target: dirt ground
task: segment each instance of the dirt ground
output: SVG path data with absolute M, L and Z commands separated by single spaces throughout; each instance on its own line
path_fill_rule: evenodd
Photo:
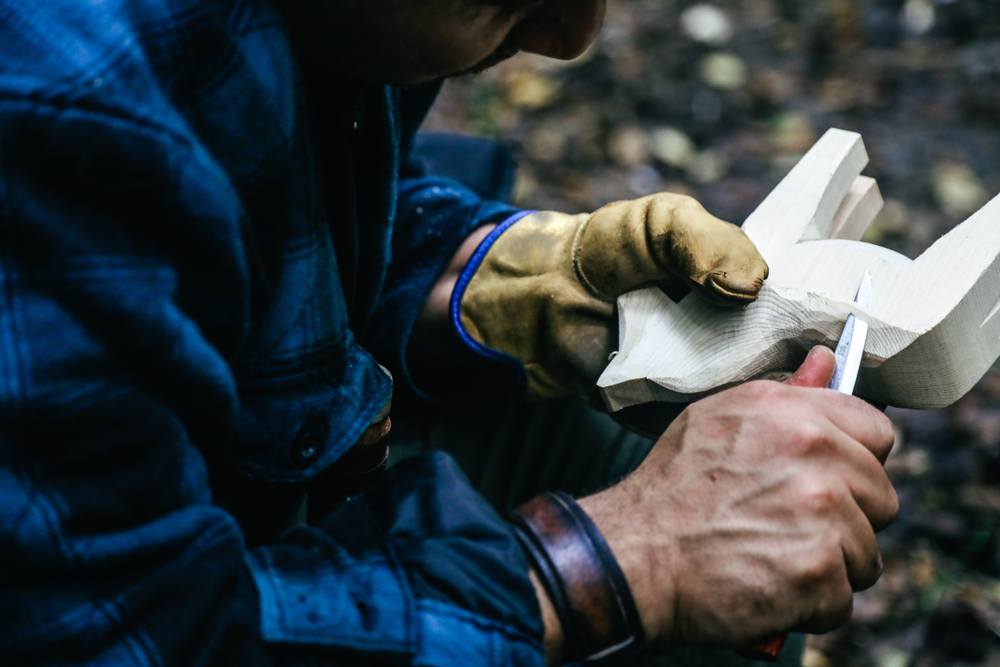
M 503 139 L 518 154 L 521 166 L 514 197 L 523 207 L 582 212 L 612 201 L 667 190 L 692 194 L 717 216 L 742 222 L 825 129 L 835 127 L 861 132 L 872 160 L 865 173 L 877 179 L 887 204 L 865 239 L 913 257 L 1000 191 L 1000 0 L 717 0 L 711 4 L 666 0 L 609 0 L 607 23 L 597 42 L 582 58 L 566 64 L 523 55 L 488 72 L 448 83 L 426 126 Z M 901 500 L 900 519 L 879 537 L 887 568 L 879 585 L 856 596 L 854 620 L 843 630 L 811 640 L 806 666 L 896 667 L 1000 664 L 1000 372 L 991 371 L 968 396 L 949 409 L 933 412 L 888 409 L 898 429 L 897 445 L 887 465 Z

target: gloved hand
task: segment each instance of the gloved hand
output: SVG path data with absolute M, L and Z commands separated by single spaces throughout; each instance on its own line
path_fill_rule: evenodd
M 715 218 L 690 196 L 658 194 L 636 200 L 610 204 L 592 214 L 571 215 L 538 211 L 493 231 L 473 255 L 453 295 L 452 311 L 475 345 L 506 355 L 520 363 L 526 371 L 528 400 L 539 400 L 572 394 L 590 398 L 597 381 L 617 343 L 616 300 L 619 295 L 642 286 L 685 282 L 711 303 L 725 307 L 745 305 L 755 300 L 768 272 L 767 264 L 740 228 Z

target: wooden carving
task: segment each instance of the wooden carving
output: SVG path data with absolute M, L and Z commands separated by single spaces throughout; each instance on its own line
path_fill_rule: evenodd
M 834 347 L 849 313 L 856 312 L 871 325 L 855 393 L 896 406 L 931 409 L 951 404 L 976 384 L 1000 354 L 1000 196 L 935 243 L 916 260 L 859 240 L 883 204 L 874 180 L 858 176 L 868 160 L 860 135 L 830 129 L 747 220 L 743 227 L 769 264 L 770 274 L 757 301 L 744 309 L 722 310 L 705 304 L 693 293 L 674 304 L 659 288 L 647 288 L 619 298 L 620 348 L 598 383 L 612 410 L 653 401 L 688 402 L 771 371 L 793 369 L 815 343 Z M 863 312 L 851 302 L 866 269 L 872 273 L 872 308 Z

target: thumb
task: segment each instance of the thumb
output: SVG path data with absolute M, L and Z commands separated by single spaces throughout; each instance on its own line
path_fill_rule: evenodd
M 828 386 L 836 368 L 836 360 L 834 354 L 829 348 L 822 346 L 816 346 L 811 350 L 803 363 L 795 373 L 785 383 L 793 386 L 804 387 L 815 387 L 824 388 Z

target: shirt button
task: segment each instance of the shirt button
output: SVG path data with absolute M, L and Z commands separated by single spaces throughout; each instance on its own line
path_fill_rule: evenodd
M 292 446 L 292 456 L 298 463 L 304 465 L 310 463 L 317 455 L 325 443 L 327 428 L 325 423 L 314 423 L 305 425 L 296 438 Z

